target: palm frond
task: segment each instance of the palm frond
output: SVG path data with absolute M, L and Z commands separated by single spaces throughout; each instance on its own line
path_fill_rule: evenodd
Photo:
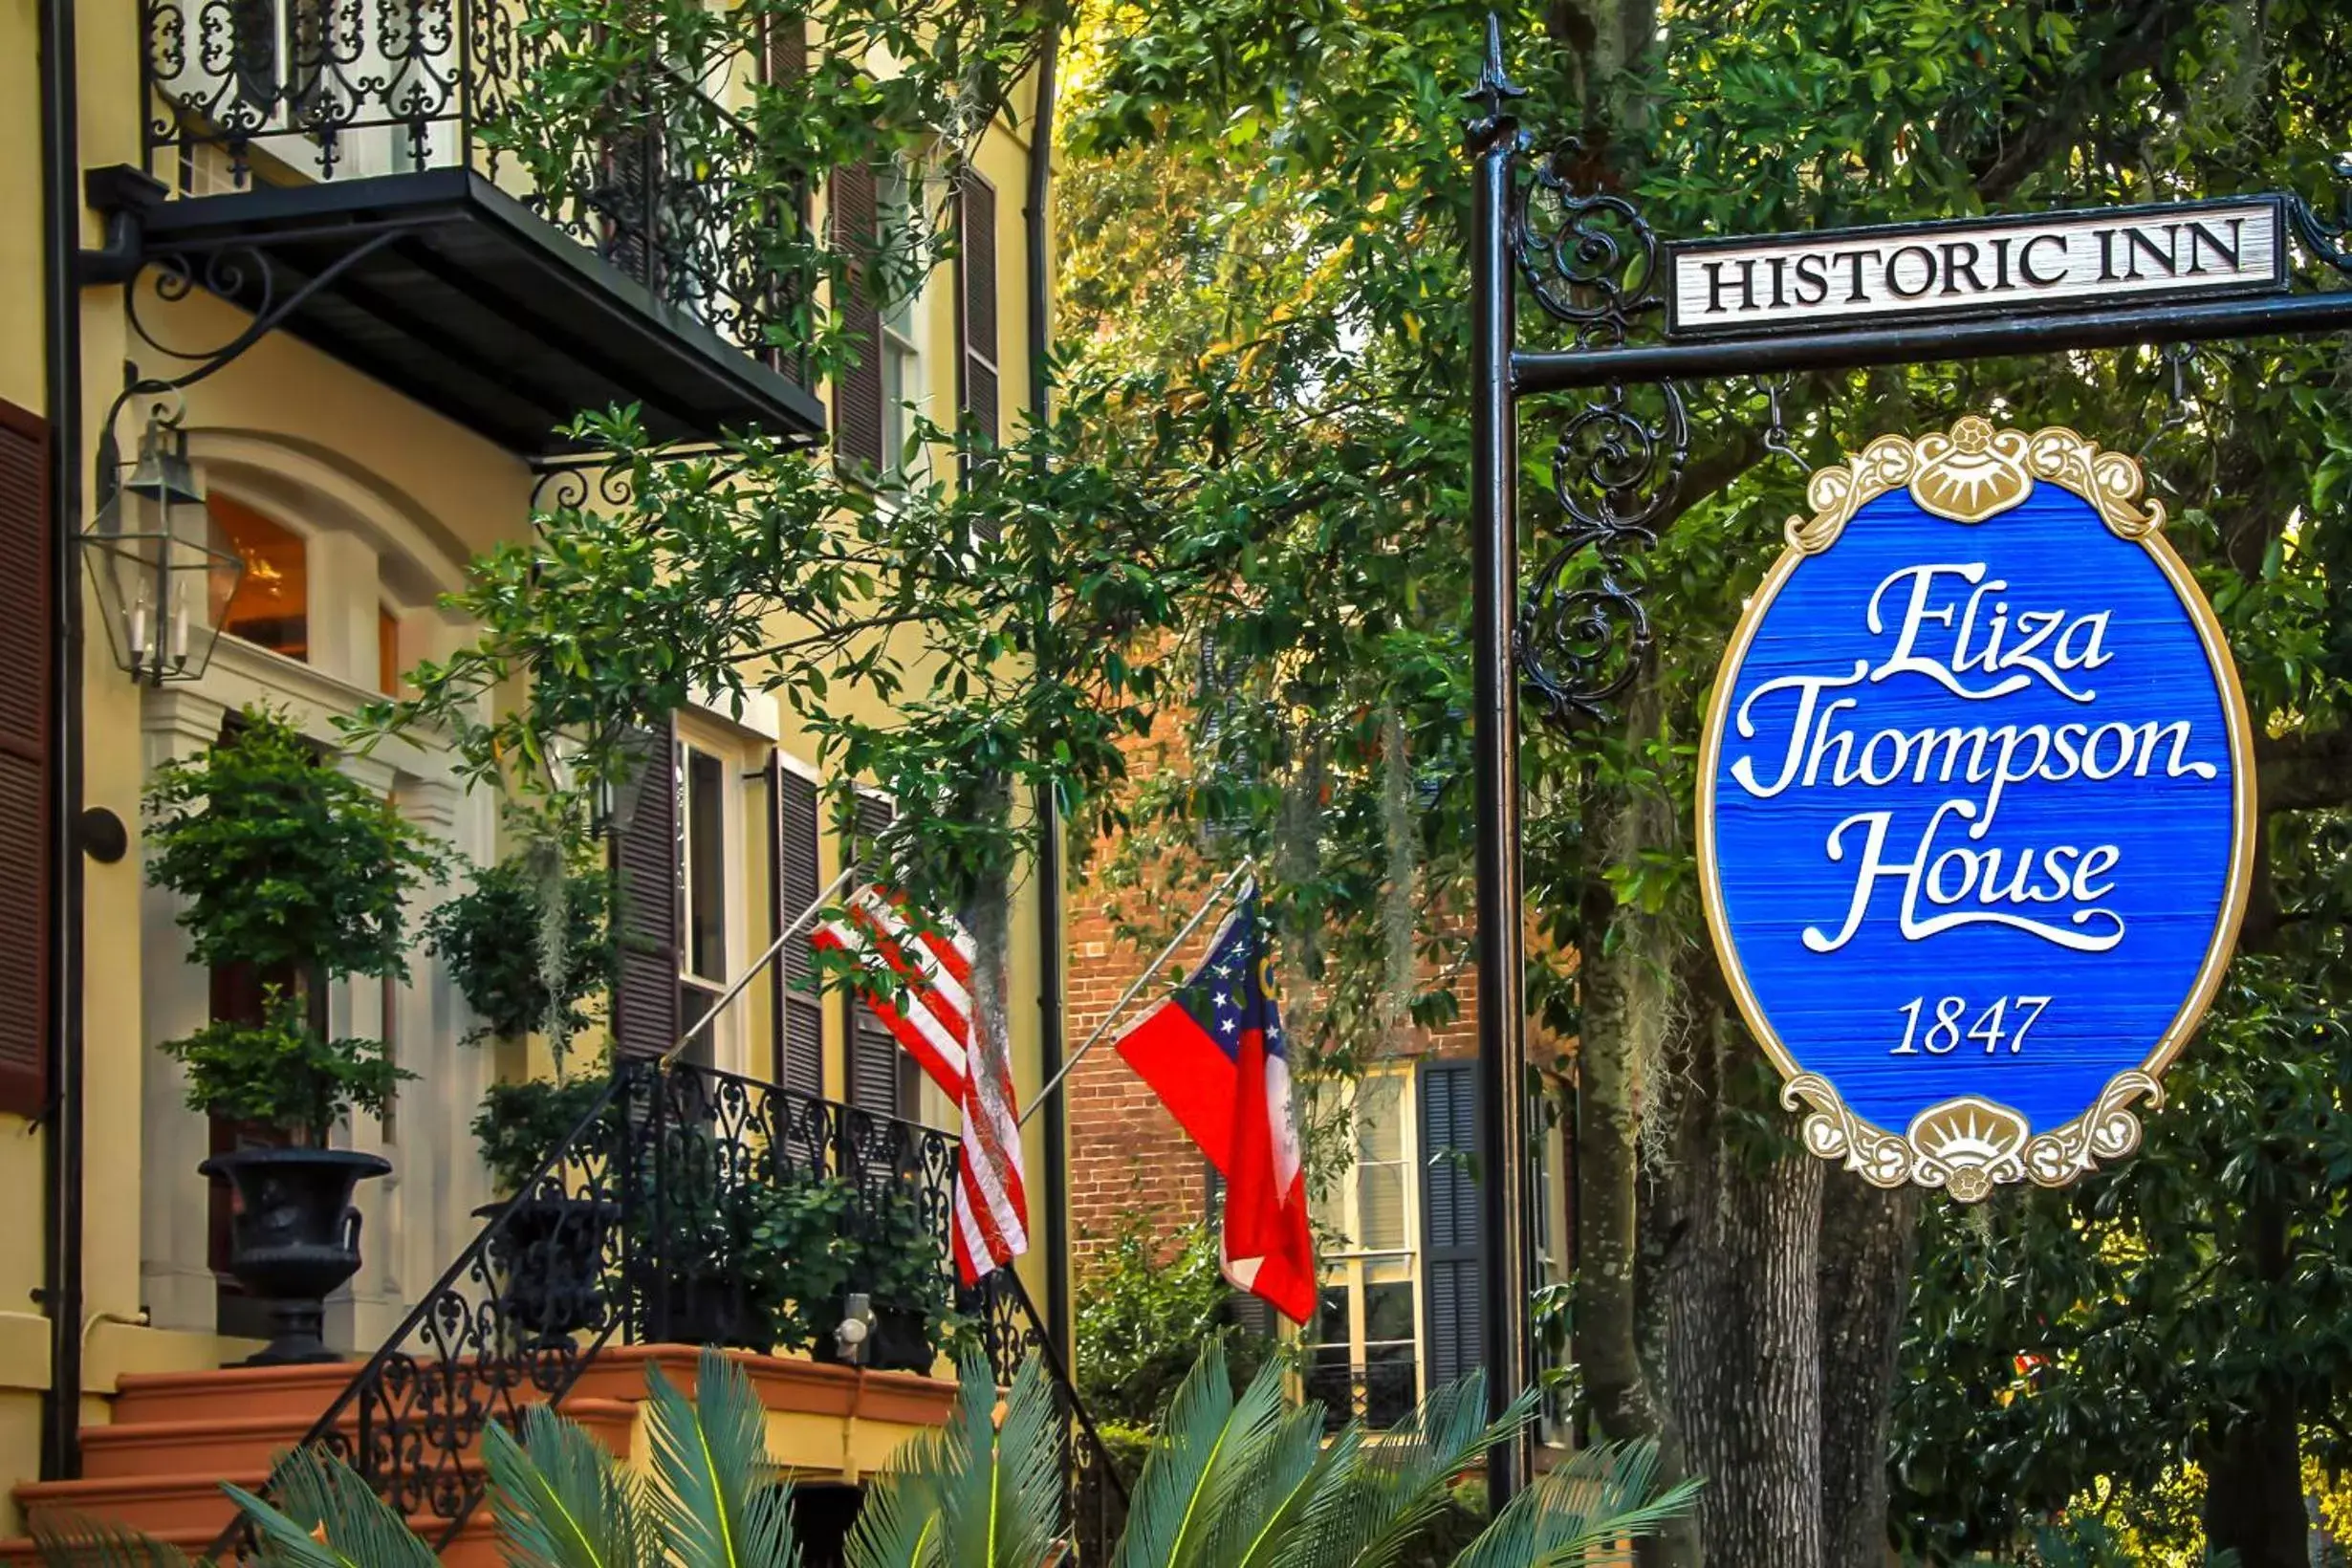
M 1688 1511 L 1702 1485 L 1694 1478 L 1660 1492 L 1656 1480 L 1658 1455 L 1654 1442 L 1587 1448 L 1514 1497 L 1493 1523 L 1454 1560 L 1453 1568 L 1575 1568 L 1608 1559 L 1595 1557 L 1638 1537 L 1648 1535 Z
M 1539 1394 L 1531 1388 L 1490 1426 L 1485 1419 L 1486 1383 L 1480 1372 L 1432 1391 L 1411 1417 L 1376 1439 L 1367 1439 L 1353 1483 L 1318 1499 L 1303 1529 L 1300 1561 L 1304 1568 L 1396 1568 L 1448 1504 L 1450 1481 L 1533 1419 Z
M 706 1346 L 697 1364 L 696 1399 L 689 1401 L 657 1367 L 648 1370 L 654 1516 L 665 1549 L 686 1568 L 795 1568 L 798 1557 L 789 1518 L 789 1488 L 775 1483 L 766 1472 L 765 1410 L 744 1371 L 717 1348 Z
M 1126 1525 L 1114 1558 L 1114 1568 L 1167 1568 L 1200 1502 L 1199 1493 L 1224 1440 L 1233 1403 L 1222 1344 L 1213 1340 L 1177 1389 L 1161 1437 L 1154 1445 L 1132 1494 Z
M 1261 1468 L 1263 1489 L 1236 1514 L 1247 1520 L 1247 1529 L 1237 1532 L 1218 1557 L 1239 1568 L 1273 1568 L 1291 1559 L 1296 1537 L 1300 1535 L 1318 1497 L 1344 1488 L 1359 1462 L 1363 1434 L 1360 1425 L 1352 1422 L 1326 1443 L 1322 1408 L 1312 1404 L 1284 1414 Z
M 65 1510 L 40 1509 L 28 1519 L 28 1531 L 46 1568 L 193 1568 L 192 1559 L 178 1547 L 124 1525 Z
M 940 1490 L 956 1464 L 947 1429 L 925 1431 L 901 1445 L 892 1456 L 889 1470 L 870 1481 L 846 1545 L 847 1568 L 933 1568 L 944 1561 L 944 1516 Z
M 278 1501 L 274 1505 L 229 1484 L 222 1488 L 256 1527 L 262 1560 L 273 1568 L 438 1568 L 435 1554 L 408 1526 L 406 1520 L 341 1460 L 311 1449 L 297 1449 L 282 1458 L 271 1478 Z
M 969 1351 L 960 1365 L 958 1408 L 951 1425 L 950 1449 L 961 1462 L 940 1489 L 947 1561 L 957 1568 L 1034 1568 L 1047 1557 L 1056 1533 L 1061 1499 L 1058 1425 L 1053 1392 L 1034 1358 L 1023 1361 L 1008 1393 L 1001 1427 L 995 1422 L 996 1386 L 988 1361 L 976 1351 Z
M 1237 1398 L 1226 1422 L 1226 1433 L 1203 1479 L 1194 1516 L 1177 1541 L 1169 1568 L 1229 1568 L 1263 1522 L 1275 1498 L 1267 1486 L 1278 1452 L 1296 1456 L 1296 1417 L 1304 1413 L 1286 1409 L 1284 1364 L 1270 1360 Z
M 657 1559 L 643 1492 L 638 1481 L 590 1432 L 541 1405 L 525 1411 L 521 1440 L 497 1424 L 485 1430 L 484 1453 L 492 1487 L 491 1502 L 505 1557 L 512 1568 L 649 1568 Z

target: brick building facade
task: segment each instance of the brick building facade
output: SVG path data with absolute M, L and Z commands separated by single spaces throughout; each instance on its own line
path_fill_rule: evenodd
M 1337 1413 L 1352 1409 L 1378 1427 L 1407 1414 L 1424 1393 L 1480 1363 L 1478 1197 L 1475 1177 L 1476 977 L 1467 968 L 1451 979 L 1460 1013 L 1439 1030 L 1414 1030 L 1354 1086 L 1300 1084 L 1300 1094 L 1349 1095 L 1353 1165 L 1317 1196 L 1316 1209 L 1323 1288 L 1318 1319 L 1300 1332 L 1309 1346 L 1308 1388 Z M 1077 1065 L 1067 1084 L 1069 1204 L 1075 1277 L 1082 1300 L 1091 1265 L 1130 1214 L 1142 1212 L 1163 1232 L 1206 1215 L 1213 1199 L 1212 1175 L 1202 1154 L 1106 1040 Z M 1067 904 L 1066 1010 L 1071 1039 L 1089 1036 L 1152 957 L 1118 931 L 1111 891 L 1098 882 L 1074 889 Z M 1553 1137 L 1539 1197 L 1538 1252 L 1557 1261 L 1566 1230 L 1564 1139 Z M 1207 952 L 1223 911 L 1197 929 L 1113 1027 L 1114 1035 L 1160 997 Z M 1207 891 L 1195 879 L 1158 911 L 1172 924 Z

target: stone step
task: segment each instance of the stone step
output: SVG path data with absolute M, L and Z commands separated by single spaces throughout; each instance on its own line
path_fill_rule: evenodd
M 268 1468 L 279 1454 L 295 1446 L 309 1432 L 315 1418 L 290 1414 L 232 1415 L 180 1421 L 149 1421 L 84 1427 L 81 1433 L 83 1480 L 172 1474 L 211 1465 L 225 1474 Z M 626 1452 L 636 1413 L 636 1404 L 620 1400 L 573 1397 L 563 1403 L 566 1416 L 589 1428 L 616 1453 Z M 348 1440 L 358 1429 L 354 1415 L 338 1422 L 338 1429 Z
M 282 1367 L 229 1367 L 193 1372 L 125 1374 L 120 1378 L 111 1410 L 111 1423 L 120 1426 L 147 1422 L 185 1422 L 222 1415 L 225 1403 L 233 1401 L 239 1416 L 292 1416 L 306 1425 L 316 1419 L 352 1381 L 363 1363 L 348 1361 Z

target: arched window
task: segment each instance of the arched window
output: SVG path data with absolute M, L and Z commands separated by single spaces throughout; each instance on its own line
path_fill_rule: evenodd
M 245 575 L 221 628 L 229 634 L 294 659 L 309 662 L 309 567 L 304 538 L 244 502 L 216 491 L 207 496 L 207 508 L 245 562 Z

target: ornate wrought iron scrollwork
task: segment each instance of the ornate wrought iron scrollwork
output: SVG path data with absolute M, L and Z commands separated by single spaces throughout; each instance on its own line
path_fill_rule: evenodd
M 559 1405 L 608 1343 L 728 1342 L 767 1349 L 778 1341 L 777 1303 L 761 1287 L 747 1252 L 769 1195 L 831 1181 L 844 1191 L 839 1228 L 874 1248 L 928 1244 L 939 1273 L 907 1296 L 871 1293 L 876 1311 L 943 1315 L 953 1302 L 974 1320 L 992 1365 L 1007 1380 L 1026 1355 L 1041 1355 L 1063 1401 L 1066 1451 L 1075 1477 L 1109 1461 L 1017 1276 L 1002 1270 L 958 1303 L 947 1245 L 959 1140 L 947 1133 L 711 1069 L 638 1057 L 622 1061 L 609 1084 L 514 1197 L 480 1210 L 487 1223 L 303 1438 L 345 1459 L 390 1504 L 413 1520 L 440 1521 L 439 1546 L 452 1542 L 484 1495 L 478 1443 L 488 1424 L 515 1425 L 529 1405 Z M 215 1542 L 212 1558 L 250 1555 L 242 1523 Z
M 586 508 L 594 500 L 614 508 L 626 507 L 635 494 L 628 468 L 587 461 L 546 467 L 536 473 L 529 504 L 534 514 Z
M 1552 485 L 1568 525 L 1543 553 L 1519 609 L 1515 640 L 1522 677 L 1551 722 L 1565 729 L 1600 715 L 1634 678 L 1650 645 L 1650 624 L 1631 554 L 1653 543 L 1676 498 L 1688 449 L 1688 418 L 1680 392 L 1670 381 L 1650 390 L 1610 385 L 1566 418 L 1552 453 Z M 1621 347 L 1643 318 L 1663 312 L 1661 249 L 1656 233 L 1629 198 L 1582 185 L 1583 148 L 1573 141 L 1529 166 L 1516 182 L 1508 218 L 1511 252 L 1529 292 L 1547 315 L 1570 328 L 1579 349 Z
M 384 229 L 288 290 L 283 290 L 279 270 L 266 243 L 248 240 L 217 247 L 170 249 L 142 257 L 139 274 L 130 278 L 124 289 L 125 314 L 134 332 L 145 343 L 170 359 L 194 364 L 195 369 L 157 383 L 177 389 L 192 385 L 226 367 L 260 338 L 281 326 L 312 298 L 370 256 L 400 238 L 397 230 Z M 168 305 L 180 303 L 199 288 L 226 299 L 236 300 L 250 314 L 247 325 L 225 340 L 203 348 L 188 348 L 161 338 L 142 312 L 142 278 L 156 301 Z
M 2314 258 L 2346 279 L 2352 279 L 2352 153 L 2341 153 L 2331 162 L 2330 170 L 2338 183 L 2332 210 L 2323 210 L 2321 207 L 2298 196 L 2288 199 L 2289 216 L 2299 241 Z
M 468 167 L 491 181 L 667 304 L 751 354 L 772 356 L 770 331 L 786 324 L 793 292 L 775 254 L 778 201 L 752 129 L 692 79 L 662 67 L 637 73 L 587 105 L 563 106 L 540 79 L 564 47 L 558 33 L 531 26 L 536 8 L 499 0 L 323 0 L 292 12 L 265 0 L 145 0 L 143 10 L 146 169 L 193 190 L 250 189 L 258 167 L 278 166 L 316 182 Z
M 1656 411 L 1642 410 L 1624 386 L 1611 386 L 1568 417 L 1552 458 L 1554 490 L 1569 524 L 1544 555 L 1521 604 L 1516 647 L 1523 676 L 1550 721 L 1564 729 L 1599 716 L 1634 678 L 1650 645 L 1650 625 L 1630 552 L 1655 544 L 1659 526 L 1675 500 L 1688 447 L 1688 415 L 1673 384 L 1659 384 Z
M 1659 238 L 1634 204 L 1622 195 L 1579 186 L 1579 170 L 1587 163 L 1582 143 L 1571 138 L 1548 156 L 1533 162 L 1509 216 L 1513 256 L 1535 299 L 1548 314 L 1575 329 L 1579 347 L 1619 346 L 1641 318 L 1664 309 Z

